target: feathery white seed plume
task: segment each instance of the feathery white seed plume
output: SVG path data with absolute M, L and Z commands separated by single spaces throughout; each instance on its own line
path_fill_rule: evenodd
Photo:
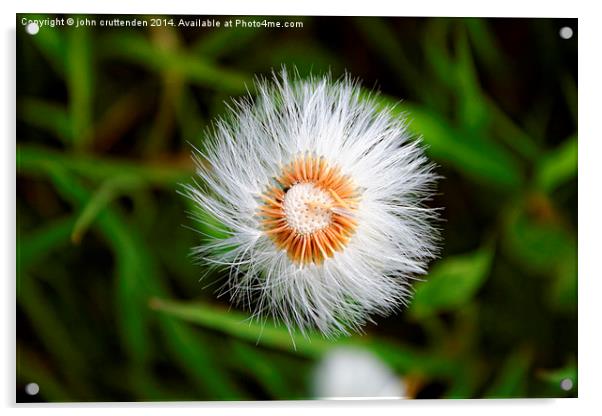
M 234 102 L 226 119 L 219 119 L 207 136 L 204 150 L 195 150 L 198 180 L 186 188 L 186 193 L 208 215 L 223 225 L 218 234 L 207 235 L 203 244 L 193 250 L 196 256 L 209 264 L 229 268 L 229 275 L 223 290 L 236 302 L 251 310 L 255 317 L 272 317 L 284 323 L 289 330 L 315 328 L 328 337 L 358 331 L 374 314 L 386 316 L 408 302 L 411 295 L 411 278 L 425 273 L 427 263 L 435 254 L 437 233 L 432 224 L 438 213 L 421 205 L 431 194 L 436 176 L 418 141 L 411 141 L 404 121 L 376 103 L 374 96 L 363 97 L 359 84 L 347 77 L 334 82 L 330 76 L 302 80 L 283 71 L 270 82 L 262 79 L 256 83 L 257 95 L 254 100 L 249 97 Z M 215 227 L 215 220 L 205 226 Z

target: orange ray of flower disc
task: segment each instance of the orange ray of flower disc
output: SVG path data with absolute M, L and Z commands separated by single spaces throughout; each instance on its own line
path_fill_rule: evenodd
M 334 256 L 335 252 L 344 250 L 357 226 L 356 213 L 359 200 L 359 192 L 349 176 L 343 175 L 338 166 L 329 165 L 324 158 L 307 154 L 299 156 L 283 168 L 280 176 L 276 178 L 277 185 L 267 188 L 261 197 L 262 202 L 257 214 L 260 218 L 264 231 L 280 249 L 286 250 L 291 260 L 295 263 L 302 265 L 313 263 L 320 264 L 327 258 Z

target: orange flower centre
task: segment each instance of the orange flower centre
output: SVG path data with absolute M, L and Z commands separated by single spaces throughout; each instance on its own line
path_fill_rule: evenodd
M 268 188 L 262 196 L 262 203 L 258 212 L 264 231 L 274 242 L 278 248 L 286 250 L 292 261 L 301 265 L 313 263 L 320 264 L 327 258 L 344 249 L 354 233 L 357 226 L 355 215 L 359 201 L 359 192 L 349 176 L 341 174 L 339 166 L 328 165 L 324 158 L 311 155 L 300 156 L 283 168 L 280 176 L 276 178 L 277 185 Z

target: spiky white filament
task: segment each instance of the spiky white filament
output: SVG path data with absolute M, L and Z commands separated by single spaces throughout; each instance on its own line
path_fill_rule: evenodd
M 373 314 L 387 315 L 407 302 L 411 294 L 410 281 L 414 276 L 425 273 L 427 263 L 436 253 L 436 232 L 431 223 L 437 212 L 421 205 L 428 198 L 436 177 L 417 140 L 410 141 L 404 120 L 379 107 L 373 97 L 361 97 L 359 85 L 346 77 L 338 81 L 325 77 L 306 80 L 293 79 L 284 71 L 272 82 L 258 81 L 255 101 L 248 98 L 233 103 L 229 118 L 219 120 L 207 136 L 205 149 L 196 153 L 199 184 L 187 187 L 187 194 L 227 229 L 225 238 L 214 237 L 194 250 L 199 257 L 213 264 L 227 266 L 230 270 L 225 290 L 232 299 L 253 311 L 254 316 L 272 316 L 292 329 L 316 328 L 326 336 L 348 334 L 350 330 L 359 330 Z M 299 265 L 291 262 L 285 251 L 277 248 L 264 232 L 257 214 L 260 195 L 296 156 L 307 153 L 323 157 L 327 162 L 340 167 L 343 174 L 349 175 L 362 194 L 354 217 L 359 225 L 345 248 L 320 264 Z

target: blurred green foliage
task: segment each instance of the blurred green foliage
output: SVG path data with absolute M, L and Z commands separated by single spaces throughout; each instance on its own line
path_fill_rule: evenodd
M 576 31 L 576 20 L 534 19 L 386 18 L 294 18 L 305 23 L 302 29 L 83 28 L 43 27 L 35 37 L 24 33 L 17 19 L 17 400 L 90 401 L 295 399 L 311 397 L 311 373 L 320 357 L 337 345 L 355 345 L 372 351 L 413 386 L 417 398 L 544 397 L 577 396 L 577 168 L 576 39 L 562 40 L 557 29 L 568 24 Z M 248 313 L 230 308 L 212 293 L 222 276 L 194 263 L 188 253 L 199 240 L 186 213 L 205 214 L 176 192 L 180 184 L 189 182 L 194 174 L 189 145 L 202 146 L 204 128 L 225 111 L 224 100 L 251 92 L 253 76 L 266 75 L 283 65 L 296 67 L 301 75 L 348 72 L 362 79 L 367 91 L 377 85 L 381 102 L 409 121 L 411 131 L 422 138 L 443 179 L 432 207 L 443 207 L 443 253 L 424 280 L 415 284 L 415 298 L 407 310 L 368 326 L 365 334 L 331 342 L 314 333 L 305 337 L 270 323 L 247 322 Z M 23 386 L 33 380 L 41 386 L 39 397 L 25 396 Z M 574 384 L 568 392 L 559 386 L 568 377 Z

